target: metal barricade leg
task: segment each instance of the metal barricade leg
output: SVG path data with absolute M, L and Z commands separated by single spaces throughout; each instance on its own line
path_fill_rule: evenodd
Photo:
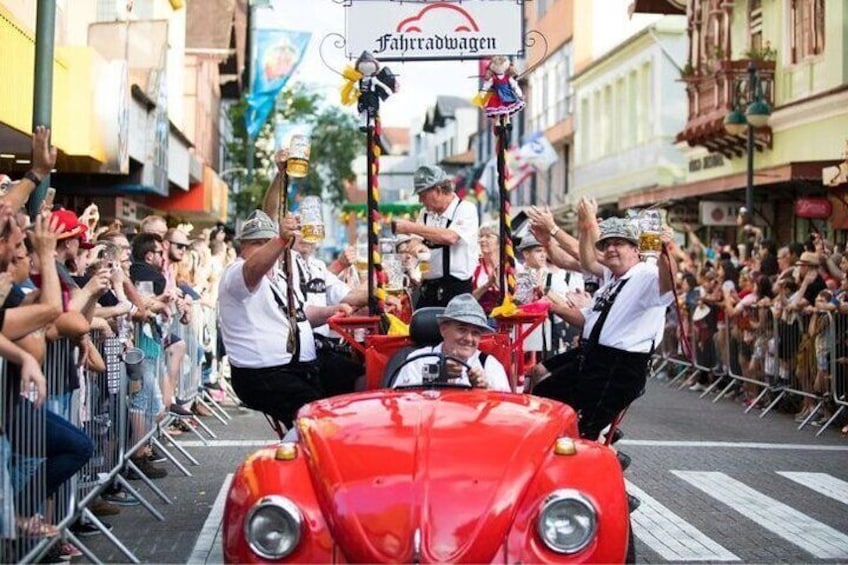
M 149 478 L 128 458 L 125 462 L 125 465 L 137 475 L 161 500 L 167 504 L 172 505 L 173 503 L 167 495 L 153 483 L 153 481 Z
M 195 402 L 200 402 L 200 404 L 210 411 L 211 414 L 223 425 L 228 426 L 231 417 L 204 389 L 197 398 Z
M 783 398 L 787 393 L 786 387 L 781 387 L 779 390 L 780 392 L 770 404 L 763 411 L 758 417 L 762 418 L 772 410 Z
M 154 437 L 151 440 L 152 444 L 157 447 L 168 460 L 182 472 L 185 476 L 189 477 L 193 476 L 191 472 L 180 463 L 163 445 L 159 440 Z M 175 447 L 179 450 L 191 460 L 193 464 L 198 465 L 200 464 L 186 452 L 178 444 L 174 443 Z
M 839 416 L 844 410 L 846 406 L 841 405 L 828 420 L 824 423 L 816 434 L 816 437 L 820 436 Z
M 132 496 L 139 500 L 140 504 L 158 520 L 161 521 L 165 521 L 164 515 L 155 508 L 146 498 L 141 495 L 139 491 L 132 487 L 126 479 L 119 474 L 116 479 L 123 489 Z
M 107 528 L 103 524 L 88 508 L 83 509 L 83 516 L 89 521 L 116 547 L 133 563 L 141 563 L 132 552 Z

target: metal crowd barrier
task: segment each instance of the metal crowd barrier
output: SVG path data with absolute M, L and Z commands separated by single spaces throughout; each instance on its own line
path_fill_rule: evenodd
M 70 540 L 91 562 L 98 562 L 97 558 L 74 533 L 70 526 L 80 520 L 97 527 L 131 562 L 139 562 L 132 552 L 89 510 L 89 505 L 111 485 L 118 484 L 160 521 L 166 518 L 128 482 L 121 471 L 131 471 L 166 504 L 173 503 L 133 462 L 132 455 L 151 443 L 186 476 L 192 475 L 158 440 L 162 436 L 195 465 L 200 464 L 168 435 L 165 427 L 174 419 L 162 406 L 159 382 L 166 375 L 160 339 L 150 324 L 136 324 L 133 336 L 108 337 L 92 334 L 93 342 L 104 359 L 106 370 L 102 372 L 80 367 L 77 347 L 67 340 L 48 342 L 43 368 L 48 384 L 48 401 L 42 409 L 36 409 L 31 394 L 17 394 L 17 372 L 0 357 L 0 387 L 3 392 L 0 404 L 0 562 L 33 562 L 39 560 L 60 540 Z M 47 483 L 51 458 L 63 455 L 62 447 L 48 431 L 56 422 L 63 422 L 83 432 L 94 448 L 87 461 L 77 474 L 59 487 L 55 496 L 47 497 Z M 192 354 L 183 357 L 177 395 L 187 400 L 199 398 L 198 391 L 202 390 L 200 361 L 201 339 L 205 317 L 198 304 L 192 323 L 183 327 L 171 326 Z M 215 436 L 198 418 L 191 416 L 194 423 L 190 428 L 202 439 L 195 426 Z M 214 408 L 226 414 L 216 403 Z M 57 415 L 48 414 L 48 407 Z
M 741 382 L 747 398 L 746 413 L 760 402 L 771 389 L 764 368 L 765 358 L 768 339 L 773 335 L 774 317 L 770 308 L 765 307 L 751 306 L 738 314 L 729 317 L 725 336 L 727 349 L 733 358 L 729 360 L 727 368 L 730 381 L 717 395 L 713 401 L 716 402 Z M 758 390 L 757 396 L 752 397 L 752 390 Z M 749 389 L 744 386 L 752 385 Z
M 837 313 L 833 315 L 828 337 L 830 357 L 830 373 L 831 381 L 830 396 L 835 408 L 834 412 L 821 427 L 816 435 L 820 435 L 831 425 L 848 409 L 848 314 Z
M 706 375 L 711 381 L 699 397 L 703 398 L 713 394 L 713 403 L 727 396 L 734 387 L 741 387 L 746 394 L 745 414 L 758 407 L 761 419 L 782 402 L 792 399 L 783 410 L 793 410 L 799 398 L 802 404 L 799 430 L 814 421 L 820 427 L 817 436 L 848 412 L 848 315 L 821 310 L 813 313 L 787 312 L 780 303 L 769 306 L 751 306 L 747 316 L 737 315 L 728 318 L 724 327 L 710 334 L 699 331 L 695 325 L 684 319 L 689 330 L 688 337 L 692 345 L 693 359 L 688 359 L 678 335 L 677 340 L 670 339 L 668 332 L 678 333 L 677 325 L 667 324 L 663 347 L 658 348 L 653 361 L 653 376 L 664 370 L 677 370 L 667 385 L 683 388 L 692 384 L 699 373 Z M 822 363 L 826 363 L 828 376 L 826 386 L 814 387 Z M 818 360 L 816 353 L 816 333 L 820 334 Z M 815 320 L 820 320 L 820 330 L 816 331 Z M 826 351 L 826 361 L 821 351 Z
M 35 409 L 30 397 L 19 394 L 18 386 L 19 376 L 0 358 L 0 383 L 2 387 L 2 420 L 3 434 L 0 438 L 0 452 L 2 456 L 2 498 L 2 536 L 0 540 L 0 558 L 4 562 L 19 562 L 25 555 L 45 552 L 55 541 L 43 535 L 52 527 L 47 512 L 46 480 L 43 463 L 46 459 L 45 409 Z

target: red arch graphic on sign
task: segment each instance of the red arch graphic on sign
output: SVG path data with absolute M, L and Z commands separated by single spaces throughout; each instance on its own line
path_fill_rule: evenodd
M 396 32 L 422 32 L 421 28 L 414 22 L 419 22 L 428 11 L 436 9 L 448 9 L 459 13 L 468 21 L 467 25 L 459 25 L 454 31 L 462 31 L 464 32 L 479 31 L 479 27 L 473 17 L 465 10 L 458 6 L 444 2 L 438 2 L 426 6 L 416 15 L 405 19 L 400 22 L 396 28 Z

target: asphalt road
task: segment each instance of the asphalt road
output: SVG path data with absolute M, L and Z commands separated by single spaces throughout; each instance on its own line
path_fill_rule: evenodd
M 772 412 L 760 420 L 755 412 L 743 414 L 743 406 L 728 399 L 713 403 L 694 393 L 651 380 L 646 394 L 633 405 L 623 424 L 625 438 L 617 445 L 634 459 L 626 475 L 629 490 L 643 501 L 633 516 L 639 562 L 648 563 L 777 563 L 848 563 L 848 439 L 835 428 L 815 438 L 816 428 L 808 427 L 798 432 L 790 415 Z M 229 408 L 233 418 L 226 427 L 208 418 L 204 419 L 218 437 L 205 445 L 184 433 L 179 439 L 201 464 L 189 467 L 193 477 L 184 476 L 168 463 L 169 477 L 155 482 L 174 504 L 166 504 L 138 482 L 133 483 L 167 518 L 160 523 L 141 507 L 125 508 L 120 515 L 105 519 L 113 524 L 113 532 L 141 562 L 220 562 L 220 519 L 224 487 L 239 461 L 273 436 L 264 419 L 252 413 Z M 83 540 L 102 562 L 124 562 L 128 559 L 102 535 Z

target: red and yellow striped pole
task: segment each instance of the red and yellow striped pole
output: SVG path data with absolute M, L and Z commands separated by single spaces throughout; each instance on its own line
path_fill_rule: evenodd
M 500 217 L 499 222 L 501 246 L 500 258 L 501 276 L 500 282 L 503 295 L 502 305 L 506 308 L 513 302 L 516 280 L 516 261 L 512 235 L 511 214 L 511 207 L 507 185 L 508 172 L 506 162 L 506 152 L 509 146 L 511 128 L 503 115 L 495 129 L 498 184 L 500 200 Z
M 373 316 L 382 314 L 385 310 L 386 293 L 385 288 L 387 275 L 383 269 L 379 241 L 379 236 L 382 223 L 379 208 L 379 177 L 381 148 L 378 143 L 381 133 L 381 126 L 379 116 L 374 113 L 373 124 L 367 127 L 367 167 L 368 171 L 367 222 L 369 253 L 369 282 L 368 286 L 369 294 L 369 314 Z

